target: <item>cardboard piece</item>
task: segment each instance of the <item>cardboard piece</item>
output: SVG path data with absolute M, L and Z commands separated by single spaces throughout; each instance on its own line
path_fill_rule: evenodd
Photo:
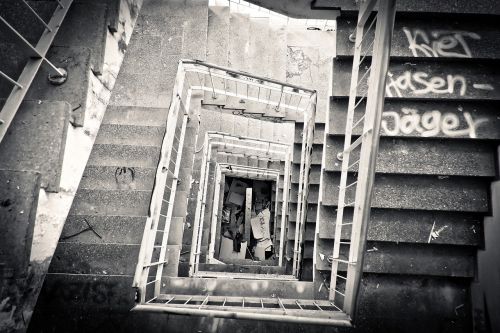
M 262 211 L 255 217 L 251 219 L 251 223 L 252 231 L 253 234 L 255 239 L 262 239 L 269 238 L 270 240 L 270 212 L 268 208 L 267 208 Z
M 247 241 L 241 242 L 241 247 L 240 252 L 234 252 L 233 249 L 233 240 L 229 238 L 225 237 L 221 237 L 221 246 L 220 251 L 219 260 L 224 261 L 224 259 L 245 259 L 245 257 L 247 249 Z
M 227 198 L 227 202 L 230 203 L 240 206 L 242 206 L 244 201 L 245 196 L 241 194 L 235 192 L 231 192 L 230 190 L 228 197 Z
M 261 260 L 265 260 L 265 248 L 256 246 L 254 249 L 254 259 L 257 260 L 257 259 L 263 261 Z
M 239 180 L 233 180 L 229 189 L 229 192 L 227 196 L 226 203 L 231 203 L 235 204 L 239 206 L 242 206 L 245 198 L 246 192 L 247 184 Z

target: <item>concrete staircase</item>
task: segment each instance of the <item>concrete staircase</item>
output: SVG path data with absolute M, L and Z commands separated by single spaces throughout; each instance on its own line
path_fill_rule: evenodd
M 50 61 L 68 72 L 68 78 L 64 84 L 56 87 L 48 82 L 49 68 L 42 64 L 0 146 L 2 184 L 12 184 L 1 188 L 2 207 L 0 228 L 6 241 L 0 241 L 1 291 L 0 328 L 1 332 L 24 331 L 29 323 L 46 274 L 86 163 L 123 58 L 124 50 L 129 40 L 128 34 L 132 31 L 141 1 L 128 1 L 110 0 L 105 2 L 91 1 L 75 1 L 70 8 L 47 55 Z M 44 27 L 22 2 L 0 1 L 0 10 L 2 17 L 21 33 L 28 42 L 35 46 L 44 31 Z M 0 38 L 0 70 L 14 78 L 18 77 L 26 64 L 29 51 L 2 23 Z M 46 23 L 51 17 L 57 5 L 55 1 L 27 1 Z M 2 79 L 0 83 L 0 101 L 2 105 L 12 89 L 10 83 Z M 9 259 L 15 253 L 22 253 L 19 265 Z M 16 250 L 12 253 L 10 242 L 15 245 Z M 12 228 L 18 222 L 20 227 Z
M 213 99 L 211 93 L 196 97 L 189 117 L 174 212 L 168 242 L 169 264 L 163 273 L 161 300 L 167 300 L 171 294 L 229 296 L 322 300 L 327 297 L 330 266 L 328 260 L 333 244 L 340 162 L 335 157 L 342 150 L 352 47 L 348 37 L 354 27 L 354 19 L 346 14 L 338 19 L 338 39 L 334 34 L 272 25 L 269 19 L 231 13 L 227 7 L 209 7 L 202 0 L 158 2 L 147 1 L 141 11 L 127 55 L 97 136 L 89 134 L 95 142 L 63 229 L 30 327 L 31 331 L 113 331 L 126 332 L 147 331 L 192 332 L 206 329 L 213 332 L 288 331 L 332 331 L 330 327 L 129 312 L 134 305 L 134 292 L 131 286 L 151 196 L 176 68 L 179 58 L 197 58 L 319 90 L 318 115 L 314 138 L 313 157 L 301 281 L 252 281 L 236 279 L 190 279 L 186 277 L 195 203 L 200 174 L 200 139 L 208 129 L 294 143 L 293 199 L 297 193 L 302 123 L 288 114 L 280 117 L 251 104 L 229 99 Z M 428 16 L 424 13 L 418 20 L 405 15 L 397 18 L 391 72 L 395 81 L 387 88 L 392 96 L 387 99 L 380 150 L 357 326 L 349 332 L 425 331 L 432 332 L 469 332 L 471 324 L 469 285 L 474 275 L 476 250 L 483 245 L 483 216 L 490 213 L 489 183 L 496 177 L 496 149 L 499 140 L 497 64 L 500 53 L 497 48 L 495 19 L 460 16 Z M 25 102 L 19 115 L 38 115 L 51 109 L 52 135 L 64 138 L 69 116 L 74 126 L 85 125 L 89 103 L 77 82 L 92 82 L 91 68 L 96 73 L 107 64 L 99 62 L 99 52 L 87 52 L 68 42 L 65 55 L 83 68 L 80 72 L 90 74 L 73 82 L 64 98 L 54 100 L 34 94 L 35 102 Z M 27 199 L 15 207 L 16 221 L 31 224 L 41 185 L 48 191 L 61 187 L 60 152 L 34 172 L 0 171 L 0 182 L 22 183 L 18 189 L 12 183 L 3 192 Z M 432 37 L 432 30 L 470 30 L 482 37 L 466 34 L 470 58 L 453 59 L 449 54 L 442 59 L 432 59 L 429 48 L 409 48 L 406 30 L 423 29 Z M 421 70 L 433 78 L 451 78 L 452 89 L 442 90 L 403 81 Z M 228 272 L 276 273 L 270 266 L 235 262 L 223 268 Z M 218 160 L 275 168 L 265 162 L 219 153 Z M 295 233 L 296 204 L 292 199 L 287 239 L 290 250 Z M 33 118 L 43 128 L 36 117 L 25 116 L 13 128 L 19 130 Z M 17 146 L 7 151 L 19 161 L 24 151 Z M 332 91 L 329 91 L 331 56 L 335 54 Z M 112 25 L 113 19 L 100 15 L 102 26 Z M 58 139 L 55 144 L 59 151 L 71 146 Z M 33 156 L 49 155 L 40 144 Z M 35 85 L 37 94 L 45 89 L 43 79 Z M 26 270 L 26 253 L 20 269 Z M 223 269 L 208 264 L 204 269 Z
M 202 58 L 206 52 L 198 46 L 206 44 L 207 5 L 202 2 L 192 1 L 188 3 L 172 2 L 168 5 L 147 1 L 142 8 L 120 73 L 93 147 L 79 187 L 67 218 L 38 303 L 34 321 L 30 327 L 35 332 L 50 326 L 65 327 L 68 317 L 61 309 L 74 310 L 65 296 L 51 297 L 60 290 L 71 290 L 74 285 L 104 285 L 107 289 L 122 285 L 114 304 L 124 304 L 120 299 L 125 301 L 124 313 L 128 313 L 133 304 L 134 297 L 124 298 L 121 293 L 131 291 L 131 280 L 136 265 L 146 219 L 148 215 L 153 185 L 165 129 L 172 88 L 177 68 L 177 61 L 182 58 Z M 99 311 L 100 299 L 85 296 L 85 301 L 80 305 L 92 310 L 86 315 L 99 321 L 107 319 Z M 180 244 L 175 244 L 175 233 L 171 233 L 172 243 L 169 247 L 169 258 L 179 261 Z M 187 138 L 194 137 L 198 127 L 189 128 L 196 123 L 195 118 L 188 127 Z M 185 144 L 185 154 L 194 153 L 194 146 Z M 177 276 L 174 264 L 164 273 Z M 81 295 L 94 292 L 90 290 L 81 289 Z M 195 36 L 201 36 L 202 40 L 195 40 Z M 148 58 L 147 53 L 155 56 Z
M 499 126 L 497 108 L 499 95 L 495 84 L 489 84 L 498 74 L 482 59 L 499 59 L 497 47 L 483 54 L 478 44 L 488 43 L 490 34 L 498 29 L 490 25 L 493 21 L 485 20 L 483 28 L 477 31 L 472 19 L 443 17 L 439 20 L 429 14 L 421 14 L 418 20 L 401 15 L 396 20 L 391 56 L 398 57 L 391 60 L 373 198 L 360 299 L 360 329 L 366 329 L 381 316 L 388 317 L 372 306 L 382 294 L 389 299 L 395 311 L 390 317 L 401 329 L 409 330 L 416 329 L 394 318 L 403 315 L 425 321 L 426 330 L 444 330 L 445 326 L 457 331 L 467 331 L 471 318 L 470 312 L 455 310 L 457 305 L 470 306 L 467 291 L 475 272 L 475 250 L 483 244 L 483 216 L 492 210 L 488 185 L 497 176 L 495 160 Z M 329 286 L 329 274 L 335 228 L 341 162 L 336 157 L 343 149 L 348 97 L 348 84 L 352 65 L 353 43 L 349 41 L 349 36 L 355 27 L 353 18 L 348 15 L 338 17 L 337 57 L 334 61 L 333 88 L 322 154 L 325 159 L 321 171 L 322 178 L 315 253 L 315 284 Z M 436 28 L 446 35 L 458 27 L 472 33 L 465 42 L 472 52 L 458 60 L 459 53 L 434 55 L 442 58 L 436 59 L 419 46 L 412 50 L 411 34 L 431 34 Z M 445 91 L 424 88 L 425 82 L 413 81 L 417 74 L 436 81 L 441 77 L 456 78 L 460 83 L 449 82 L 449 88 Z M 418 304 L 425 304 L 425 309 L 401 307 L 398 294 L 400 285 L 411 286 L 426 285 L 416 291 L 410 286 L 406 292 L 408 299 L 418 297 Z M 435 297 L 445 293 L 451 297 L 435 308 Z M 483 82 L 490 85 L 492 90 L 476 89 L 472 82 Z M 353 214 L 351 209 L 345 212 L 348 223 Z M 353 201 L 352 193 L 347 192 L 346 202 Z M 408 75 L 408 86 L 404 87 L 403 75 Z M 452 123 L 453 130 L 447 131 L 447 123 Z M 354 134 L 359 135 L 362 128 L 358 127 Z M 341 239 L 349 241 L 346 232 Z M 354 122 L 361 118 L 356 112 Z M 341 256 L 346 254 L 341 244 Z M 436 314 L 439 310 L 439 320 L 434 319 Z M 474 34 L 481 35 L 481 43 Z

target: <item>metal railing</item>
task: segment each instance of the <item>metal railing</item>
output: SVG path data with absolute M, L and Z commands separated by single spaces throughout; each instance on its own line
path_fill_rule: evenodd
M 33 7 L 26 0 L 19 0 L 25 7 L 27 11 L 26 15 L 33 15 L 41 25 L 45 28 L 36 45 L 34 46 L 9 22 L 0 14 L 0 25 L 13 36 L 15 41 L 21 45 L 26 52 L 27 62 L 23 70 L 17 79 L 0 70 L 0 76 L 13 85 L 12 91 L 7 98 L 0 112 L 0 144 L 17 112 L 40 67 L 43 63 L 47 64 L 54 73 L 53 79 L 56 84 L 61 84 L 67 76 L 66 70 L 57 67 L 46 58 L 47 53 L 73 1 L 74 0 L 57 0 L 56 8 L 49 22 L 45 22 Z
M 272 115 L 287 119 L 291 114 L 296 119 L 298 114 L 304 122 L 304 136 L 312 145 L 311 124 L 310 119 L 314 119 L 315 106 L 316 92 L 313 90 L 267 78 L 195 60 L 180 60 L 172 94 L 172 99 L 168 112 L 165 135 L 162 143 L 160 159 L 157 169 L 148 217 L 146 222 L 133 284 L 137 291 L 137 303 L 144 304 L 153 302 L 160 295 L 162 278 L 164 267 L 169 264 L 177 265 L 179 263 L 168 263 L 168 238 L 175 200 L 186 125 L 189 115 L 191 97 L 194 91 L 207 92 L 214 98 L 221 96 L 255 102 L 272 111 Z M 301 165 L 300 188 L 307 189 L 307 154 L 302 154 Z M 287 204 L 282 206 L 282 216 L 288 216 Z M 198 220 L 202 215 L 202 204 L 196 211 Z M 202 202 L 203 196 L 199 192 L 198 203 Z M 302 201 L 308 192 L 302 190 Z M 288 202 L 286 196 L 288 191 L 284 191 L 284 202 Z M 238 144 L 233 142 L 233 149 L 239 149 Z M 291 174 L 290 170 L 284 179 L 290 179 Z M 192 250 L 191 255 L 200 261 Z M 221 134 L 211 133 L 214 138 Z M 291 148 L 288 154 L 291 162 Z M 194 230 L 194 234 L 199 235 L 199 231 Z M 280 261 L 284 256 L 280 252 Z M 205 168 L 206 160 L 201 167 Z M 199 187 L 205 188 L 205 183 Z M 245 139 L 238 136 L 238 140 Z
M 355 35 L 355 45 L 345 133 L 344 150 L 337 157 L 342 160 L 334 243 L 329 299 L 346 313 L 351 319 L 355 316 L 363 264 L 375 173 L 376 159 L 378 152 L 380 126 L 384 103 L 386 80 L 395 14 L 395 0 L 372 0 L 361 3 Z M 344 207 L 353 207 L 354 211 L 352 221 L 347 221 L 344 217 Z M 352 133 L 354 128 L 363 125 L 363 133 L 352 142 Z M 363 109 L 362 116 L 354 122 L 354 111 Z M 350 158 L 354 151 L 359 154 L 359 158 L 352 162 Z M 359 79 L 361 67 L 369 67 Z M 348 175 L 357 171 L 356 180 Z M 368 37 L 375 30 L 371 41 Z
M 205 136 L 200 179 L 200 186 L 198 191 L 197 202 L 193 231 L 192 247 L 190 257 L 190 276 L 199 276 L 198 270 L 200 259 L 202 253 L 201 249 L 203 234 L 203 229 L 206 205 L 208 193 L 208 181 L 213 154 L 213 150 L 218 148 L 252 156 L 259 158 L 271 159 L 285 163 L 284 173 L 283 208 L 281 224 L 283 230 L 287 224 L 288 206 L 288 195 L 290 188 L 290 183 L 292 156 L 292 145 L 255 138 L 229 135 L 224 133 L 208 131 Z M 281 266 L 283 262 L 283 249 L 284 243 L 283 232 L 280 240 L 280 244 L 278 258 L 278 266 Z
M 317 100 L 317 96 L 315 93 L 311 98 L 308 107 L 309 112 L 305 113 L 304 122 L 304 129 L 302 139 L 301 162 L 300 167 L 296 223 L 294 248 L 293 252 L 292 275 L 299 277 L 300 273 L 301 265 L 303 254 L 305 226 L 307 221 L 308 205 L 309 181 L 310 172 L 312 160 L 312 152 L 314 137 L 316 108 Z
M 192 315 L 216 317 L 235 319 L 247 319 L 281 322 L 328 325 L 349 327 L 351 325 L 346 315 L 331 301 L 323 300 L 285 299 L 279 297 L 269 298 L 232 296 L 234 297 L 203 295 L 181 295 L 163 294 L 155 302 L 136 306 L 131 310 L 185 315 Z

